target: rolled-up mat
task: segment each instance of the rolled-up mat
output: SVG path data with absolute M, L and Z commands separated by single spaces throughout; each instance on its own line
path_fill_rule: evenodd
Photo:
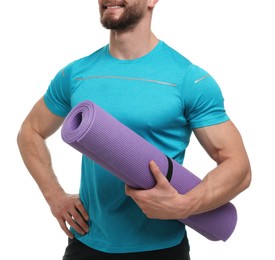
M 91 101 L 83 101 L 73 108 L 67 116 L 62 126 L 61 133 L 63 141 L 91 159 L 120 179 L 132 187 L 142 189 L 150 189 L 157 183 L 152 175 L 148 166 L 151 160 L 155 161 L 162 173 L 166 176 L 170 183 L 180 194 L 184 194 L 200 183 L 201 179 L 196 176 L 174 160 L 168 157 L 157 148 Z M 235 228 L 237 220 L 237 214 L 235 206 L 229 202 L 219 208 L 183 219 L 178 220 L 188 226 L 207 238 L 214 241 L 222 240 L 225 241 L 231 236 Z

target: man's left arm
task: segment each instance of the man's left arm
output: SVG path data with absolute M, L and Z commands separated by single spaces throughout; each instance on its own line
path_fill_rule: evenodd
M 211 126 L 194 129 L 194 133 L 202 146 L 213 160 L 217 162 L 217 167 L 210 171 L 203 179 L 201 183 L 184 195 L 178 193 L 170 184 L 154 162 L 150 162 L 150 168 L 152 173 L 156 179 L 157 183 L 154 188 L 147 190 L 136 190 L 126 186 L 126 194 L 132 197 L 142 210 L 149 218 L 168 219 L 181 219 L 214 209 L 228 202 L 250 186 L 251 178 L 251 172 L 250 163 L 240 133 L 231 121 L 228 121 L 223 123 Z
M 249 159 L 244 146 L 240 133 L 231 121 L 228 121 L 223 123 L 207 127 L 199 128 L 194 130 L 195 135 L 210 157 L 217 163 L 217 167 L 208 173 L 200 184 L 194 189 L 190 191 L 187 195 L 194 204 L 196 204 L 195 208 L 192 213 L 192 215 L 211 210 L 220 206 L 228 202 L 250 186 L 251 178 L 251 171 Z

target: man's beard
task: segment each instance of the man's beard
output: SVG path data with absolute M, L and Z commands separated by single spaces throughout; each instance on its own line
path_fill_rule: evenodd
M 141 1 L 137 1 L 137 2 L 129 6 L 127 2 L 123 0 L 124 1 L 120 1 L 121 5 L 125 6 L 123 12 L 119 18 L 115 18 L 111 15 L 108 15 L 104 16 L 105 7 L 100 6 L 100 20 L 102 25 L 107 29 L 123 31 L 130 29 L 136 26 L 144 16 L 145 14 L 145 10 L 144 6 Z

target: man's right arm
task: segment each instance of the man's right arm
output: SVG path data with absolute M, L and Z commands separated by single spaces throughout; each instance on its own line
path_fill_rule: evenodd
M 53 214 L 55 216 L 64 232 L 73 239 L 73 235 L 67 227 L 66 222 L 79 233 L 84 235 L 88 231 L 88 227 L 87 223 L 88 219 L 88 215 L 77 195 L 67 194 L 60 185 L 52 167 L 50 152 L 47 147 L 45 140 L 59 128 L 63 122 L 64 118 L 54 115 L 46 106 L 43 98 L 41 98 L 34 106 L 24 121 L 18 134 L 17 141 L 22 158 L 28 170 L 36 182 L 50 207 Z

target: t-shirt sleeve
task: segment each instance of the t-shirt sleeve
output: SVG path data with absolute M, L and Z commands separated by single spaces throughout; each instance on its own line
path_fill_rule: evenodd
M 66 72 L 65 69 L 63 69 L 59 71 L 51 82 L 44 96 L 44 100 L 46 105 L 52 113 L 59 116 L 64 117 L 68 114 L 71 109 L 70 94 L 70 85 L 69 76 Z
M 230 120 L 225 110 L 224 103 L 224 99 L 222 93 L 218 84 L 211 75 L 201 68 L 195 65 L 191 65 L 188 69 L 185 79 L 182 96 L 185 107 L 184 111 L 186 119 L 189 123 L 191 128 L 199 128 L 213 125 L 221 123 Z

